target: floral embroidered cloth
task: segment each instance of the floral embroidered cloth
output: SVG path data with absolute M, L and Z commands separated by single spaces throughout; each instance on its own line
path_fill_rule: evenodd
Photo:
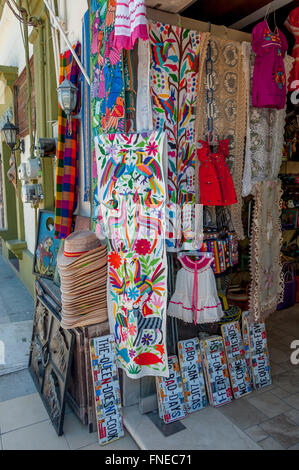
M 140 38 L 144 40 L 148 40 L 147 22 L 146 15 L 146 8 L 144 0 L 116 0 L 115 30 L 114 47 L 119 50 L 124 49 L 132 49 L 137 39 Z
M 213 65 L 212 81 L 213 97 L 213 123 L 214 133 L 220 140 L 229 138 L 229 154 L 226 162 L 232 176 L 238 202 L 230 207 L 232 223 L 239 239 L 244 239 L 244 234 L 242 220 L 242 185 L 243 163 L 244 147 L 246 128 L 246 91 L 245 80 L 242 65 L 242 53 L 241 44 L 237 42 L 222 39 L 211 36 L 210 42 L 211 48 L 211 58 Z M 207 76 L 204 69 L 199 75 L 200 84 L 196 107 L 196 131 L 199 139 L 206 140 L 205 135 L 207 131 L 208 110 L 207 99 Z M 206 62 L 206 55 L 201 55 L 200 59 L 204 66 Z M 200 195 L 200 188 L 197 180 L 197 194 Z M 196 178 L 198 174 L 198 168 L 196 168 Z
M 110 327 L 115 336 L 119 367 L 123 368 L 129 377 L 136 378 L 146 375 L 168 376 L 168 367 L 166 347 L 167 262 L 165 244 L 165 204 L 166 198 L 164 158 L 166 147 L 165 132 L 154 131 L 149 133 L 139 134 L 115 134 L 99 136 L 96 141 L 98 176 L 98 189 L 109 252 L 108 261 L 108 308 Z
M 280 253 L 282 237 L 281 231 L 280 216 L 281 211 L 280 202 L 282 192 L 281 187 L 281 182 L 278 180 L 260 182 L 256 184 L 253 191 L 255 202 L 252 227 L 250 268 L 251 272 L 251 281 L 249 301 L 250 303 L 250 321 L 255 322 L 263 322 L 276 308 L 283 295 L 283 280 L 282 269 L 280 259 Z
M 244 197 L 250 194 L 255 183 L 267 179 L 271 180 L 277 178 L 280 168 L 282 160 L 282 153 L 284 138 L 284 130 L 286 111 L 286 107 L 280 110 L 265 108 L 258 108 L 251 106 L 250 97 L 252 86 L 252 80 L 254 64 L 254 55 L 251 51 L 251 45 L 245 41 L 242 45 L 243 51 L 243 59 L 244 71 L 247 83 L 248 98 L 247 103 L 248 110 L 247 115 L 247 130 L 242 193 Z M 293 59 L 287 55 L 284 60 L 286 73 L 287 78 L 291 68 Z
M 152 123 L 154 128 L 166 131 L 168 139 L 168 183 L 169 213 L 177 215 L 169 220 L 169 238 L 167 242 L 169 250 L 179 248 L 192 249 L 191 243 L 197 239 L 197 224 L 194 224 L 195 218 L 195 211 L 194 207 L 195 199 L 194 172 L 196 155 L 195 140 L 195 107 L 198 88 L 199 56 L 205 51 L 206 43 L 206 34 L 167 24 L 149 22 L 149 39 L 150 49 L 149 66 L 150 96 L 152 103 Z M 147 69 L 142 62 L 143 69 L 138 75 L 144 75 Z M 181 230 L 175 224 L 181 219 Z M 144 89 L 146 94 L 146 77 L 144 77 Z

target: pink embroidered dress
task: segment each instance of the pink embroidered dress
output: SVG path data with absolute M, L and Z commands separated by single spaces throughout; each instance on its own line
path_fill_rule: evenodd
M 252 34 L 252 51 L 256 54 L 253 77 L 252 90 L 252 106 L 260 108 L 269 108 L 284 109 L 286 102 L 286 77 L 284 63 L 284 56 L 288 46 L 287 41 L 283 33 L 276 27 L 275 34 L 271 31 L 266 20 L 264 20 L 256 25 L 253 29 Z
M 145 0 L 116 0 L 115 26 L 114 47 L 119 50 L 125 49 L 129 50 L 133 49 L 135 43 L 138 38 L 145 40 L 149 39 L 147 27 L 146 11 Z
M 200 260 L 194 261 L 187 256 L 179 258 L 182 267 L 177 274 L 176 287 L 175 291 L 169 303 L 167 314 L 189 323 L 208 323 L 217 322 L 223 315 L 222 307 L 217 292 L 215 277 L 211 265 L 213 261 L 213 257 L 209 258 L 204 255 Z

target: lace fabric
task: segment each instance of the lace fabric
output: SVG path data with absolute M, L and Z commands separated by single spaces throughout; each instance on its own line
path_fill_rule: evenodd
M 242 194 L 245 197 L 252 193 L 253 186 L 259 181 L 276 179 L 280 169 L 282 158 L 282 151 L 284 139 L 284 127 L 286 112 L 286 107 L 280 110 L 268 108 L 256 108 L 251 106 L 249 99 L 252 87 L 252 81 L 254 62 L 254 54 L 251 53 L 251 48 L 249 43 L 242 43 L 244 71 L 246 78 L 248 98 L 247 101 L 247 132 Z M 287 78 L 292 65 L 293 60 L 290 56 L 286 56 L 285 61 L 285 67 Z
M 214 106 L 214 132 L 220 139 L 229 138 L 229 154 L 227 162 L 233 180 L 238 202 L 230 207 L 232 222 L 239 239 L 244 239 L 244 233 L 242 223 L 242 185 L 243 163 L 244 148 L 246 129 L 246 91 L 241 44 L 237 42 L 218 38 L 210 36 L 210 40 L 213 65 L 212 85 L 214 96 L 213 102 Z M 207 130 L 207 120 L 208 112 L 206 100 L 207 79 L 204 69 L 206 55 L 201 55 L 200 60 L 201 62 L 199 78 L 199 90 L 196 107 L 196 126 L 197 139 L 204 140 L 204 136 Z M 197 179 L 197 192 L 201 191 Z M 198 174 L 197 168 L 195 174 L 196 178 Z
M 250 321 L 255 322 L 262 322 L 272 313 L 276 310 L 277 305 L 281 300 L 283 296 L 283 279 L 282 268 L 280 258 L 280 252 L 282 239 L 280 219 L 281 205 L 281 182 L 279 181 L 269 181 L 259 182 L 254 186 L 253 191 L 255 202 L 252 227 L 252 234 L 250 246 L 250 260 L 251 282 L 249 299 L 250 311 Z

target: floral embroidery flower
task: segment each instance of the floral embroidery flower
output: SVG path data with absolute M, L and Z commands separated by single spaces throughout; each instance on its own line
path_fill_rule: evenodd
M 145 255 L 150 252 L 151 246 L 151 245 L 149 241 L 145 239 L 141 239 L 136 242 L 135 249 L 136 253 L 140 255 Z
M 164 302 L 163 302 L 162 298 L 157 296 L 153 296 L 152 299 L 152 303 L 156 308 L 160 308 L 162 307 Z
M 132 359 L 136 354 L 136 351 L 132 349 L 130 349 L 129 351 L 129 355 Z
M 147 151 L 149 155 L 150 155 L 154 154 L 152 155 L 156 156 L 158 151 L 158 145 L 154 142 L 149 142 L 149 143 L 146 147 L 146 151 Z
M 127 327 L 129 335 L 134 336 L 136 333 L 136 326 L 133 324 L 128 324 L 128 329 Z
M 116 252 L 111 252 L 108 257 L 108 260 L 110 264 L 113 268 L 117 269 L 121 266 L 122 262 L 120 255 Z
M 134 300 L 136 300 L 138 298 L 139 294 L 139 292 L 137 288 L 135 287 L 133 288 L 129 288 L 128 291 L 128 295 L 129 299 Z
M 237 74 L 232 72 L 227 72 L 225 75 L 224 83 L 227 93 L 232 94 L 236 93 L 237 89 Z
M 143 345 L 147 345 L 151 344 L 153 337 L 152 339 L 152 335 L 148 334 L 146 334 L 142 337 L 141 341 Z
M 266 288 L 269 289 L 272 287 L 274 279 L 274 275 L 272 270 L 270 269 L 272 268 L 267 268 L 264 270 L 264 274 L 265 284 Z
M 224 59 L 226 64 L 232 67 L 234 67 L 238 62 L 238 51 L 236 46 L 232 44 L 229 44 L 224 47 L 223 52 Z
M 111 144 L 111 145 L 106 147 L 106 153 L 109 154 L 110 157 L 115 158 L 117 156 L 118 152 L 118 147 L 115 145 Z

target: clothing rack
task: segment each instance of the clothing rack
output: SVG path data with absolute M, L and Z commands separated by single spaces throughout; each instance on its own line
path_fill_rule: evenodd
M 204 22 L 184 17 L 178 14 L 174 14 L 159 10 L 147 7 L 146 11 L 147 13 L 147 18 L 155 22 L 160 22 L 189 29 L 195 30 L 201 32 L 209 32 L 213 35 L 219 37 L 223 39 L 229 39 L 235 41 L 243 42 L 244 41 L 251 42 L 251 34 L 229 28 L 222 26 L 211 24 Z

